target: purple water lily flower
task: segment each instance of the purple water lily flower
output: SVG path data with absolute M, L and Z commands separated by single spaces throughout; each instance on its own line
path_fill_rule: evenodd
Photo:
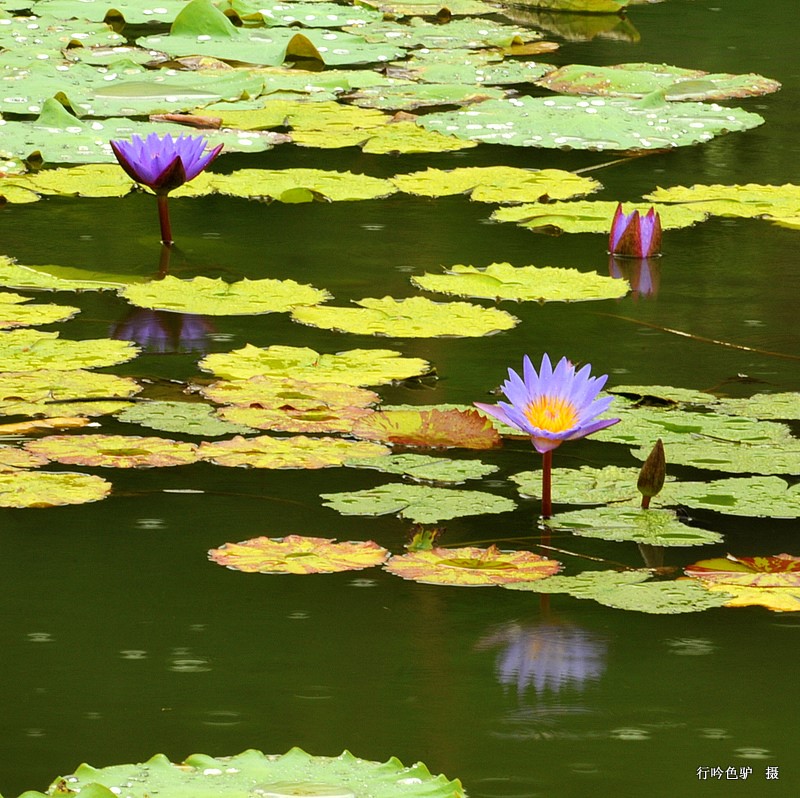
M 613 220 L 609 240 L 609 252 L 613 255 L 625 257 L 645 258 L 660 254 L 661 248 L 662 231 L 659 214 L 652 207 L 645 215 L 641 215 L 637 209 L 626 215 L 622 209 L 622 205 L 618 204 Z
M 133 134 L 130 141 L 120 140 L 110 142 L 111 147 L 121 166 L 132 179 L 152 189 L 157 195 L 163 243 L 170 245 L 172 240 L 167 203 L 168 193 L 196 177 L 220 154 L 223 144 L 207 151 L 206 137 L 181 136 L 174 138 L 168 133 L 162 138 L 153 132 L 145 139 Z
M 475 402 L 476 407 L 505 423 L 529 435 L 535 449 L 543 455 L 542 513 L 545 518 L 551 515 L 550 483 L 552 451 L 565 441 L 581 438 L 617 423 L 620 418 L 598 419 L 609 407 L 614 397 L 596 398 L 607 380 L 607 375 L 590 377 L 591 366 L 587 364 L 576 373 L 574 365 L 565 358 L 561 359 L 553 370 L 549 356 L 544 354 L 538 374 L 527 355 L 523 359 L 523 378 L 512 369 L 508 370 L 509 378 L 501 387 L 508 401 L 492 405 Z

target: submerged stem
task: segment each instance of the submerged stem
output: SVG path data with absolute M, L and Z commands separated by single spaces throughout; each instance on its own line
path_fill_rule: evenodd
M 158 208 L 162 243 L 166 246 L 172 246 L 173 242 L 169 217 L 168 200 L 168 195 L 160 193 L 157 196 Z
M 542 518 L 547 519 L 552 516 L 551 487 L 552 455 L 552 450 L 542 453 Z

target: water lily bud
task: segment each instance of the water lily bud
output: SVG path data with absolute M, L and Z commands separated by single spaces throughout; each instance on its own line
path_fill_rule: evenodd
M 646 258 L 660 254 L 661 247 L 662 231 L 659 215 L 652 206 L 646 214 L 642 215 L 637 209 L 626 215 L 622 209 L 622 205 L 618 204 L 612 223 L 609 238 L 609 253 L 621 257 Z
M 641 468 L 637 483 L 637 487 L 643 497 L 642 507 L 647 508 L 650 498 L 658 494 L 661 490 L 665 481 L 666 465 L 663 441 L 659 438 Z

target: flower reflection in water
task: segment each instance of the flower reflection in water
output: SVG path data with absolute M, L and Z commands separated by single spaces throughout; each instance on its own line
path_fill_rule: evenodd
M 636 259 L 631 258 L 622 259 L 609 256 L 609 276 L 619 279 L 627 279 L 630 284 L 634 298 L 641 296 L 657 296 L 660 285 L 660 268 L 657 260 L 648 258 Z
M 505 686 L 514 686 L 520 696 L 532 685 L 538 696 L 548 691 L 556 693 L 565 688 L 583 689 L 587 682 L 598 680 L 604 672 L 608 646 L 604 639 L 574 625 L 549 621 L 536 624 L 507 623 L 479 641 L 477 648 L 482 650 L 503 646 L 496 662 L 496 673 L 499 682 Z
M 118 340 L 127 340 L 137 343 L 145 352 L 161 354 L 184 352 L 206 352 L 208 347 L 208 337 L 215 329 L 206 317 L 194 314 L 187 314 L 141 308 L 132 308 L 124 317 L 111 328 L 111 337 Z

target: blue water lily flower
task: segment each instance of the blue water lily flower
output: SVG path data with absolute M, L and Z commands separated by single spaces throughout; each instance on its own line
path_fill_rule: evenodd
M 152 132 L 145 140 L 134 134 L 130 141 L 124 140 L 111 141 L 110 145 L 121 166 L 133 180 L 152 189 L 157 194 L 163 244 L 172 244 L 167 203 L 168 193 L 196 177 L 220 154 L 223 144 L 208 150 L 206 137 L 181 136 L 174 138 L 168 133 L 163 138 Z

